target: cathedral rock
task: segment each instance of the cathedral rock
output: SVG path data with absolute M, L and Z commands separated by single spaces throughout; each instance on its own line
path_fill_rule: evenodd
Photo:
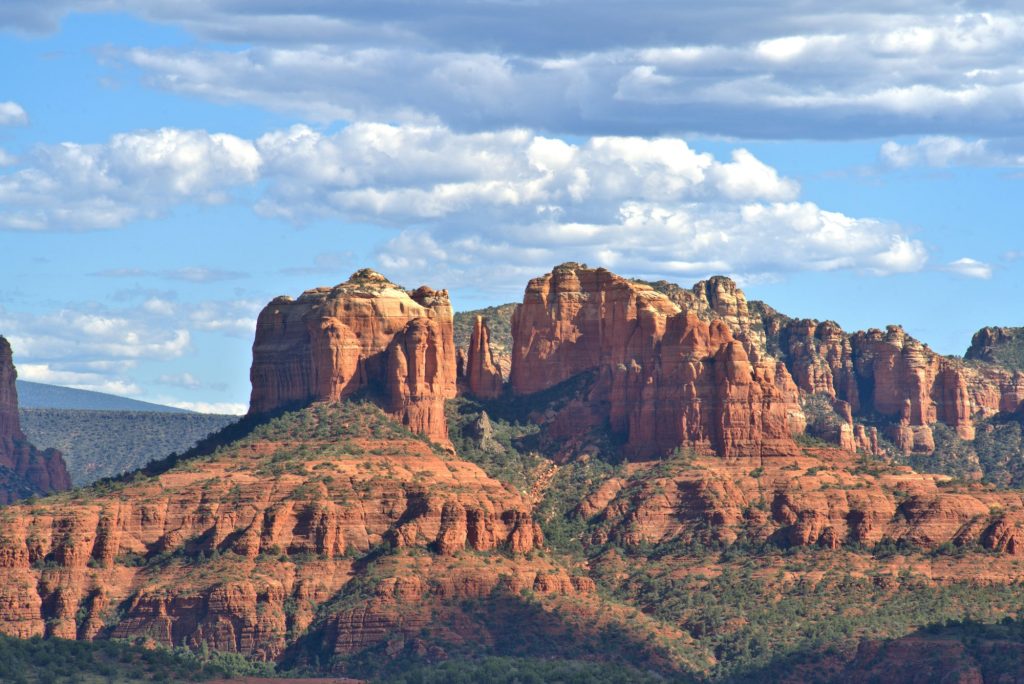
M 286 296 L 273 299 L 258 316 L 250 376 L 252 384 L 250 414 L 260 414 L 317 401 L 336 401 L 362 393 L 412 430 L 442 444 L 449 443 L 443 402 L 456 396 L 456 366 L 452 311 L 446 290 L 435 291 L 425 286 L 413 291 L 404 290 L 374 271 L 365 268 L 337 287 L 310 289 L 294 300 Z
M 627 455 L 640 458 L 659 456 L 681 445 L 712 449 L 722 457 L 790 455 L 798 451 L 793 436 L 804 431 L 806 421 L 799 403 L 799 391 L 784 364 L 744 346 L 721 316 L 710 320 L 649 285 L 624 279 L 602 268 L 592 269 L 569 262 L 530 282 L 512 320 L 513 341 L 511 383 L 514 394 L 525 395 L 548 389 L 581 373 L 592 372 L 597 378 L 585 402 L 593 409 L 584 420 L 608 420 L 612 431 L 624 437 Z

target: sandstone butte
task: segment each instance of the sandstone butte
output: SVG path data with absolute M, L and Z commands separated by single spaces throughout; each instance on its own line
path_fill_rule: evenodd
M 285 296 L 272 300 L 259 315 L 252 355 L 250 413 L 260 415 L 317 401 L 339 401 L 363 392 L 375 394 L 383 409 L 413 431 L 445 444 L 448 440 L 443 402 L 456 396 L 456 364 L 451 305 L 446 290 L 436 291 L 426 287 L 406 292 L 375 271 L 364 269 L 334 288 L 319 288 L 307 291 L 295 300 Z
M 687 290 L 669 284 L 633 282 L 603 270 L 565 263 L 530 283 L 512 319 L 511 377 L 502 385 L 484 321 L 476 321 L 460 375 L 452 335 L 452 312 L 445 291 L 405 291 L 370 270 L 358 272 L 347 283 L 274 300 L 260 314 L 253 351 L 251 414 L 210 446 L 132 477 L 0 508 L 0 633 L 85 638 L 140 638 L 155 644 L 212 648 L 343 672 L 348 658 L 440 660 L 453 652 L 495 652 L 532 634 L 536 649 L 580 649 L 598 659 L 629 653 L 659 671 L 706 672 L 717 660 L 690 623 L 664 621 L 630 598 L 627 563 L 641 565 L 648 545 L 746 542 L 819 549 L 802 557 L 806 570 L 763 569 L 775 593 L 821 576 L 818 566 L 843 557 L 850 575 L 897 587 L 906 572 L 930 587 L 967 581 L 994 584 L 1024 581 L 1024 499 L 1020 493 L 949 481 L 861 456 L 879 449 L 877 430 L 863 418 L 878 414 L 901 449 L 924 450 L 939 420 L 967 437 L 975 417 L 1019 411 L 1021 375 L 999 364 L 963 362 L 939 356 L 898 329 L 848 334 L 833 323 L 791 319 L 745 297 L 732 281 L 719 276 Z M 444 408 L 460 387 L 487 408 L 528 404 L 542 443 L 562 445 L 534 474 L 533 490 L 521 492 L 452 452 Z M 539 504 L 572 496 L 552 485 L 554 471 L 594 458 L 586 434 L 609 430 L 631 460 L 566 502 L 582 557 L 549 546 L 540 524 L 553 515 Z M 678 553 L 658 559 L 678 578 L 712 577 L 730 562 Z M 834 447 L 809 447 L 795 440 L 809 424 L 810 397 L 825 402 Z M 918 550 L 889 560 L 864 551 L 887 539 Z
M 37 450 L 26 438 L 20 427 L 17 392 L 15 383 L 17 376 L 10 343 L 0 335 L 0 504 L 7 504 L 17 499 L 67 490 L 71 488 L 71 480 L 61 453 L 55 449 Z

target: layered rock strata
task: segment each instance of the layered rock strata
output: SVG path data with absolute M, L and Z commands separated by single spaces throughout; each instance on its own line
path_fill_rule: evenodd
M 368 408 L 347 411 L 315 405 L 282 426 L 226 448 L 216 458 L 190 462 L 155 478 L 139 478 L 115 491 L 86 490 L 86 497 L 51 498 L 37 505 L 16 504 L 0 512 L 0 632 L 21 637 L 42 635 L 76 639 L 145 637 L 165 646 L 208 647 L 274 659 L 285 650 L 287 634 L 298 635 L 311 624 L 319 607 L 342 590 L 358 572 L 353 563 L 377 547 L 414 564 L 393 569 L 399 580 L 456 598 L 490 594 L 504 581 L 510 591 L 578 592 L 588 588 L 547 564 L 527 562 L 522 556 L 542 545 L 542 535 L 523 500 L 468 462 L 459 461 L 396 429 Z M 394 605 L 368 603 L 354 616 L 341 610 L 331 614 L 339 644 L 378 643 L 383 637 L 366 626 L 375 619 L 389 619 Z M 428 558 L 446 559 L 467 549 L 503 558 L 493 569 L 477 561 L 453 573 Z M 384 577 L 371 595 L 379 599 L 397 579 Z
M 447 443 L 447 428 L 444 416 L 444 401 L 456 395 L 456 366 L 451 307 L 446 290 L 436 291 L 426 287 L 407 292 L 374 271 L 362 270 L 337 287 L 307 290 L 297 300 L 280 296 L 269 303 L 258 316 L 250 376 L 252 384 L 250 413 L 259 415 L 316 401 L 337 401 L 365 391 L 389 413 L 411 429 L 439 443 Z
M 11 346 L 5 338 L 0 337 L 0 504 L 6 504 L 25 497 L 63 491 L 71 488 L 71 480 L 61 453 L 55 449 L 39 450 L 28 442 L 20 426 L 16 383 L 17 373 L 14 365 Z
M 709 448 L 724 456 L 771 456 L 797 452 L 793 437 L 805 429 L 797 388 L 784 365 L 768 357 L 753 359 L 722 319 L 705 320 L 692 311 L 685 311 L 667 295 L 646 284 L 626 280 L 603 269 L 591 269 L 572 263 L 556 267 L 553 272 L 531 281 L 512 321 L 513 339 L 511 386 L 515 394 L 526 395 L 545 390 L 583 373 L 594 372 L 598 378 L 587 399 L 588 411 L 572 408 L 584 420 L 609 420 L 612 431 L 625 437 L 627 454 L 640 458 L 656 456 L 685 445 Z
M 768 460 L 756 470 L 740 462 L 709 458 L 681 463 L 679 467 L 640 471 L 626 479 L 610 479 L 581 504 L 579 516 L 595 522 L 591 543 L 619 542 L 631 546 L 672 542 L 702 542 L 769 541 L 786 546 L 814 546 L 832 548 L 851 545 L 870 548 L 886 539 L 932 550 L 946 543 L 965 548 L 977 547 L 1011 556 L 1024 554 L 1024 499 L 1018 491 L 997 492 L 978 487 L 958 491 L 942 486 L 943 477 L 916 473 L 907 468 L 892 468 L 869 474 L 858 468 L 856 459 L 843 451 L 818 451 L 813 458 Z

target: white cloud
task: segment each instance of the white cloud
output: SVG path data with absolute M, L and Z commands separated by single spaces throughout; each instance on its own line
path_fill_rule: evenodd
M 964 257 L 949 263 L 944 268 L 949 271 L 967 277 L 981 279 L 987 279 L 991 278 L 993 271 L 992 266 L 986 263 L 978 261 L 972 258 Z
M 148 312 L 160 315 L 169 316 L 173 315 L 176 310 L 175 303 L 155 297 L 153 297 L 146 300 L 143 304 L 143 308 Z
M 795 270 L 855 269 L 879 273 L 916 270 L 925 262 L 925 247 L 894 225 L 832 212 L 800 199 L 800 186 L 744 149 L 733 150 L 730 161 L 721 161 L 675 137 L 601 136 L 569 142 L 519 128 L 485 133 L 458 133 L 442 125 L 355 123 L 329 135 L 303 125 L 268 133 L 253 141 L 198 131 L 173 131 L 115 136 L 110 145 L 74 155 L 71 196 L 83 188 L 117 188 L 136 182 L 141 169 L 157 168 L 158 207 L 190 200 L 202 176 L 218 184 L 245 184 L 263 194 L 255 206 L 260 213 L 299 222 L 332 216 L 387 226 L 419 226 L 385 245 L 380 258 L 408 278 L 430 273 L 423 259 L 451 268 L 456 279 L 477 259 L 502 260 L 511 267 L 546 267 L 556 258 L 587 258 L 610 265 L 629 264 L 633 271 L 703 276 L 709 268 L 752 277 Z M 249 336 L 261 302 L 209 302 L 188 311 L 187 327 Z M 47 164 L 40 169 L 29 167 L 0 178 L 0 190 L 18 178 L 61 175 L 68 149 L 85 149 L 67 145 L 36 151 Z M 200 282 L 240 275 L 196 267 L 156 273 L 138 269 L 116 269 L 100 275 L 135 277 L 150 275 Z M 151 213 L 154 188 L 135 195 L 111 191 L 124 215 Z M 49 189 L 47 209 L 51 216 L 70 210 L 61 190 Z M 145 306 L 151 314 L 172 315 L 176 306 L 165 297 L 153 296 Z M 132 160 L 118 165 L 93 163 L 113 158 Z M 15 197 L 10 207 L 15 215 L 24 210 Z M 135 150 L 126 156 L 106 147 Z
M 22 106 L 15 102 L 11 101 L 0 102 L 0 126 L 26 125 L 30 122 L 27 113 Z
M 838 138 L 955 133 L 991 137 L 1021 134 L 1020 94 L 1024 89 L 1024 14 L 1005 8 L 999 12 L 950 11 L 949 4 L 860 2 L 854 7 L 823 2 L 771 4 L 772 10 L 750 3 L 721 2 L 714 6 L 655 2 L 603 4 L 599 12 L 579 2 L 495 4 L 448 0 L 437 13 L 412 13 L 406 5 L 384 2 L 355 9 L 345 4 L 301 17 L 270 1 L 242 17 L 220 8 L 160 8 L 161 20 L 178 20 L 201 35 L 245 45 L 237 49 L 132 49 L 117 57 L 144 70 L 149 84 L 175 92 L 225 102 L 243 102 L 323 120 L 440 121 L 458 130 L 491 130 L 516 126 L 586 135 L 631 131 L 649 136 L 687 132 L 760 138 Z M 558 27 L 548 40 L 540 26 Z
M 184 401 L 173 399 L 160 399 L 158 403 L 174 407 L 202 413 L 229 415 L 244 415 L 248 410 L 248 405 L 243 403 L 221 402 L 204 402 Z
M 1021 134 L 1020 94 L 1024 86 L 1024 15 L 1014 3 L 860 0 L 844 3 L 807 0 L 767 3 L 729 0 L 714 3 L 616 2 L 480 2 L 476 0 L 437 0 L 428 11 L 403 0 L 381 0 L 371 3 L 305 3 L 299 10 L 287 0 L 264 0 L 239 11 L 235 1 L 184 2 L 168 0 L 6 0 L 0 7 L 0 25 L 35 31 L 55 29 L 66 12 L 119 11 L 183 28 L 195 38 L 188 47 L 165 49 L 136 48 L 113 55 L 143 69 L 147 84 L 220 102 L 242 102 L 325 120 L 440 121 L 459 130 L 491 130 L 517 126 L 582 135 L 634 132 L 650 136 L 692 131 L 759 138 L 838 138 L 936 134 L 999 137 Z
M 35 313 L 12 311 L 0 307 L 0 332 L 11 342 L 19 374 L 23 379 L 138 397 L 142 394 L 140 374 L 159 383 L 187 389 L 222 390 L 225 386 L 207 382 L 190 372 L 166 372 L 167 363 L 195 353 L 195 333 L 199 331 L 251 338 L 258 306 L 249 300 L 209 301 L 185 304 L 173 301 L 174 293 L 158 296 L 144 293 L 131 299 L 130 304 L 112 308 L 89 302 L 71 303 L 55 311 Z
M 19 377 L 24 380 L 120 395 L 131 395 L 135 396 L 141 394 L 141 388 L 136 384 L 116 379 L 112 379 L 102 374 L 60 370 L 56 370 L 45 364 L 19 363 L 17 367 Z
M 971 141 L 953 136 L 925 136 L 909 144 L 901 144 L 894 141 L 888 141 L 883 144 L 880 151 L 882 160 L 886 165 L 896 168 L 906 168 L 916 166 L 924 166 L 940 168 L 955 166 L 1012 166 L 1021 164 L 1021 157 L 1011 155 L 991 148 L 989 141 L 981 139 Z
M 38 146 L 22 160 L 23 168 L 0 176 L 0 228 L 34 230 L 50 228 L 89 229 L 116 227 L 135 219 L 157 215 L 182 202 L 220 203 L 225 200 L 225 191 L 237 185 L 253 182 L 259 175 L 260 156 L 251 143 L 231 135 L 172 129 L 116 134 L 104 145 L 84 145 L 68 142 L 57 145 Z
M 879 273 L 919 270 L 927 260 L 925 247 L 890 223 L 851 217 L 799 201 L 799 185 L 741 148 L 725 163 L 696 150 L 680 138 L 596 137 L 573 144 L 520 129 L 484 134 L 460 134 L 438 125 L 353 124 L 335 135 L 325 135 L 302 125 L 261 137 L 256 144 L 264 159 L 264 172 L 273 180 L 259 207 L 261 212 L 294 220 L 335 215 L 393 225 L 419 224 L 384 244 L 377 254 L 381 264 L 406 281 L 438 280 L 441 272 L 452 284 L 476 280 L 480 263 L 492 277 L 499 272 L 513 278 L 564 259 L 583 259 L 634 272 L 696 277 L 714 270 L 752 276 L 788 271 L 850 268 Z
M 212 301 L 204 302 L 190 309 L 188 315 L 189 325 L 198 330 L 221 332 L 228 335 L 248 338 L 254 334 L 256 326 L 256 318 L 265 303 L 253 300 L 235 300 L 233 301 Z

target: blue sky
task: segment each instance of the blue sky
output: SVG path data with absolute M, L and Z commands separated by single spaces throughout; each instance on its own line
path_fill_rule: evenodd
M 443 0 L 328 3 L 316 1 L 6 0 L 0 12 L 0 173 L 0 332 L 12 340 L 21 377 L 207 410 L 242 411 L 247 403 L 249 352 L 256 313 L 271 297 L 342 281 L 355 269 L 370 265 L 411 288 L 423 283 L 450 289 L 457 310 L 517 300 L 527 280 L 568 259 L 603 265 L 623 275 L 669 279 L 686 285 L 717 272 L 737 277 L 748 293 L 795 317 L 832 318 L 849 330 L 898 323 L 942 353 L 959 354 L 982 325 L 1024 325 L 1020 191 L 1024 146 L 1024 16 L 1007 3 L 857 0 L 836 11 L 830 2 L 722 3 Z

